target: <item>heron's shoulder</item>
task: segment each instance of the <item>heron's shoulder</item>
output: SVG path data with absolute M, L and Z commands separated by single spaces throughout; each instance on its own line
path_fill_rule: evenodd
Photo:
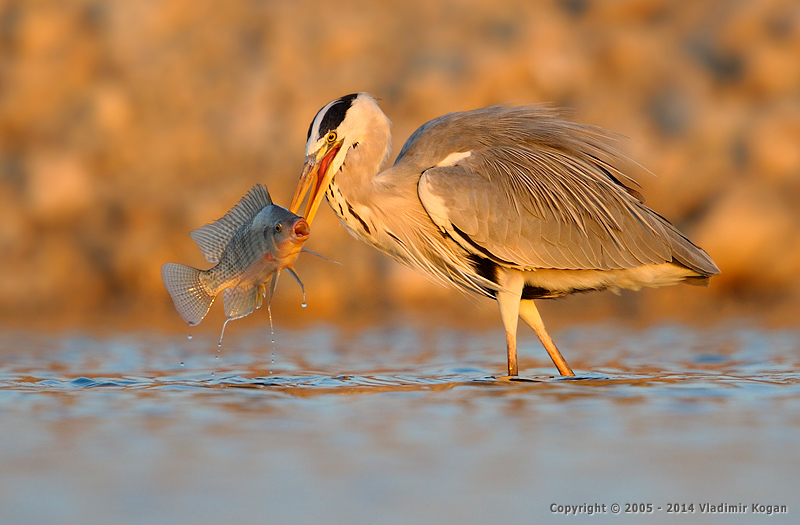
M 585 134 L 590 127 L 577 124 L 566 119 L 564 110 L 545 104 L 517 105 L 500 104 L 488 106 L 472 110 L 449 113 L 431 120 L 420 126 L 407 140 L 398 156 L 398 161 L 408 155 L 429 155 L 435 150 L 437 154 L 448 154 L 452 152 L 493 147 L 498 143 L 540 142 L 544 144 L 563 140 L 565 133 L 573 136 Z M 597 131 L 593 129 L 590 134 L 600 135 Z
M 491 120 L 491 113 L 503 106 L 492 106 L 475 110 L 449 113 L 433 119 L 423 124 L 412 133 L 403 146 L 397 158 L 397 163 L 404 159 L 408 162 L 411 158 L 418 159 L 433 160 L 437 157 L 443 158 L 451 153 L 473 149 L 480 146 L 478 137 L 482 126 L 488 125 Z M 487 128 L 483 133 L 493 131 Z
M 397 157 L 397 161 L 407 156 L 411 153 L 418 153 L 419 150 L 429 146 L 431 144 L 430 140 L 433 135 L 441 134 L 445 124 L 451 118 L 452 114 L 448 114 L 436 118 L 425 123 L 415 130 L 406 141 Z

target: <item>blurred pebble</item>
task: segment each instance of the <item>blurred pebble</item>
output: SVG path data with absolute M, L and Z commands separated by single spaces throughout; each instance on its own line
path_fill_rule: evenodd
M 550 102 L 570 107 L 573 119 L 599 125 L 629 138 L 616 145 L 659 177 L 637 174 L 649 203 L 709 251 L 724 272 L 705 293 L 723 300 L 735 289 L 786 289 L 785 281 L 800 273 L 800 196 L 800 11 L 796 0 L 680 3 L 664 0 L 526 2 L 522 0 L 466 0 L 458 4 L 413 0 L 387 8 L 359 0 L 228 3 L 220 4 L 182 0 L 158 3 L 74 1 L 65 3 L 7 2 L 0 6 L 0 241 L 7 270 L 0 279 L 0 313 L 26 315 L 48 308 L 103 312 L 111 301 L 151 317 L 169 309 L 157 270 L 167 260 L 202 259 L 187 233 L 218 216 L 256 182 L 267 183 L 277 203 L 287 204 L 299 173 L 308 123 L 321 106 L 341 94 L 363 90 L 376 94 L 394 125 L 394 152 L 418 125 L 441 114 L 496 103 Z M 325 209 L 313 235 L 311 248 L 343 263 L 342 267 L 302 258 L 298 264 L 316 315 L 331 317 L 440 302 L 456 295 L 390 263 L 384 256 L 352 240 Z M 299 308 L 296 293 L 280 290 L 275 310 Z

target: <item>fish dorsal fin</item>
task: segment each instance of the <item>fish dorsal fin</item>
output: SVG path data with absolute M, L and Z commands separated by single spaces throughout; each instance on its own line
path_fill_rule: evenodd
M 221 218 L 213 222 L 195 230 L 190 233 L 191 238 L 196 242 L 204 256 L 209 263 L 218 263 L 225 249 L 237 230 L 242 226 L 253 219 L 265 207 L 272 204 L 270 196 L 266 187 L 259 184 L 251 189 L 230 211 Z

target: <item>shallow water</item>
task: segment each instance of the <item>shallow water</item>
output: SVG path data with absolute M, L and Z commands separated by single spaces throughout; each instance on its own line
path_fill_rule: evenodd
M 573 328 L 554 335 L 578 376 L 575 380 L 552 377 L 554 370 L 535 339 L 521 340 L 521 381 L 508 382 L 493 377 L 504 370 L 503 333 L 467 333 L 450 329 L 380 328 L 354 333 L 323 326 L 301 332 L 277 328 L 275 345 L 266 329 L 228 338 L 219 353 L 213 336 L 127 334 L 109 338 L 77 334 L 52 335 L 5 331 L 0 339 L 0 523 L 216 523 L 248 520 L 260 523 L 352 522 L 416 523 L 521 521 L 571 523 L 575 519 L 551 510 L 570 505 L 607 505 L 591 519 L 593 523 L 676 522 L 676 510 L 697 523 L 799 523 L 800 467 L 800 331 L 745 328 L 730 323 L 703 331 L 670 324 L 641 331 L 602 325 Z M 699 507 L 706 504 L 746 504 L 745 514 L 710 514 Z M 786 506 L 787 513 L 755 514 L 753 504 Z M 627 504 L 653 504 L 650 514 L 626 513 Z

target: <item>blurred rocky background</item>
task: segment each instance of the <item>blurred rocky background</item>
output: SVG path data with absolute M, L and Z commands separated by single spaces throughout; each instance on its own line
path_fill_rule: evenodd
M 3 326 L 135 326 L 185 330 L 160 281 L 160 265 L 167 260 L 207 267 L 188 232 L 223 215 L 254 183 L 267 183 L 277 204 L 288 205 L 303 161 L 306 129 L 319 108 L 340 95 L 362 90 L 374 93 L 394 124 L 394 153 L 419 124 L 444 113 L 498 103 L 551 103 L 568 108 L 573 119 L 607 128 L 624 137 L 617 146 L 644 168 L 633 171 L 649 204 L 710 253 L 724 272 L 706 289 L 682 286 L 636 293 L 586 295 L 549 302 L 542 309 L 550 323 L 589 321 L 607 315 L 636 320 L 670 317 L 701 321 L 726 316 L 758 316 L 774 323 L 797 323 L 800 276 L 800 4 L 795 0 L 692 1 L 654 0 L 498 0 L 373 2 L 365 0 L 260 0 L 221 2 L 205 0 L 0 0 L 0 314 Z M 308 247 L 340 262 L 342 266 L 304 255 L 296 266 L 306 285 L 309 307 L 302 311 L 300 291 L 288 276 L 282 277 L 273 311 L 285 323 L 346 320 L 359 323 L 416 316 L 499 327 L 494 304 L 436 286 L 348 236 L 326 205 L 313 227 Z M 221 315 L 217 305 L 208 325 L 218 331 Z

